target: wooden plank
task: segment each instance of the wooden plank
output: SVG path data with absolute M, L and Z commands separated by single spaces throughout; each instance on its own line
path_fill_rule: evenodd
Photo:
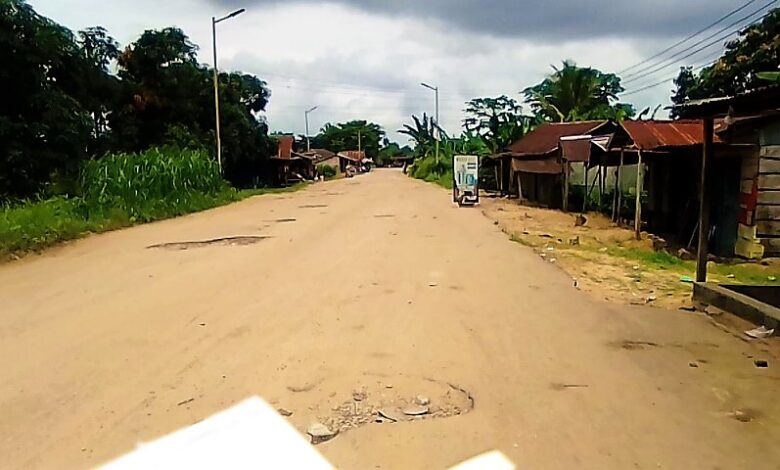
M 764 157 L 759 160 L 759 174 L 763 174 L 780 173 L 780 159 L 777 159 Z
M 754 179 L 743 179 L 740 183 L 740 192 L 744 194 L 751 194 L 753 189 L 753 185 L 755 181 Z
M 738 224 L 738 237 L 741 239 L 752 241 L 757 238 L 757 229 L 756 225 L 750 226 L 742 224 Z
M 710 226 L 710 190 L 708 186 L 710 180 L 709 173 L 711 173 L 709 161 L 712 159 L 713 153 L 714 127 L 714 119 L 710 117 L 703 120 L 703 138 L 699 192 L 699 196 L 700 208 L 699 212 L 697 256 L 696 269 L 696 281 L 701 283 L 707 281 L 708 238 Z
M 641 236 L 641 198 L 643 179 L 643 173 L 642 152 L 638 151 L 637 177 L 636 186 L 635 215 L 635 235 L 637 240 L 639 240 Z
M 760 243 L 746 240 L 742 239 L 737 239 L 735 246 L 735 253 L 739 256 L 749 259 L 758 259 L 762 258 L 765 252 L 765 246 Z
M 780 191 L 769 191 L 765 190 L 763 191 L 759 190 L 758 195 L 758 204 L 780 204 Z
M 772 146 L 773 145 L 761 146 L 759 153 L 761 157 L 769 157 L 773 158 L 780 159 L 780 146 L 776 145 Z
M 780 205 L 773 205 L 759 204 L 756 208 L 755 218 L 758 220 L 780 220 Z
M 780 189 L 780 174 L 759 174 L 758 179 L 758 186 L 760 190 L 771 189 Z
M 756 153 L 742 158 L 741 164 L 741 179 L 751 179 L 756 177 L 758 173 L 759 165 L 759 157 Z
M 768 238 L 761 240 L 761 244 L 765 247 L 765 255 L 776 254 L 780 253 L 780 238 Z
M 766 236 L 775 236 L 780 235 L 780 221 L 757 221 L 756 224 L 758 237 L 762 238 Z

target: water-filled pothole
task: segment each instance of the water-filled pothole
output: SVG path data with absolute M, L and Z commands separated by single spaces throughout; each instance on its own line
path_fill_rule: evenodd
M 199 241 L 174 242 L 151 245 L 146 248 L 150 249 L 185 250 L 196 248 L 201 248 L 211 246 L 244 246 L 257 243 L 271 237 L 265 236 L 235 236 Z

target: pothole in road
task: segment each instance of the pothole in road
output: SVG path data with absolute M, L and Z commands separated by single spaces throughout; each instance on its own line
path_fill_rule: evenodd
M 641 350 L 654 348 L 659 347 L 659 344 L 653 342 L 647 341 L 622 340 L 608 343 L 608 345 L 615 348 L 619 348 L 627 350 Z
M 728 413 L 729 416 L 738 421 L 746 423 L 754 420 L 761 417 L 761 413 L 757 410 L 752 409 L 748 408 L 741 408 L 743 409 L 738 409 L 732 412 Z
M 324 208 L 329 206 L 326 204 L 305 204 L 307 205 L 302 205 L 298 207 L 304 209 L 317 208 Z
M 176 250 L 181 251 L 196 248 L 201 248 L 211 246 L 244 246 L 257 243 L 271 237 L 265 236 L 238 236 L 234 237 L 228 237 L 199 241 L 176 242 L 168 243 L 164 243 L 147 246 L 147 249 L 157 249 Z
M 358 385 L 351 390 L 331 391 L 337 384 L 330 384 L 328 380 L 314 382 L 314 387 L 292 387 L 301 391 L 295 395 L 301 398 L 302 405 L 309 409 L 309 413 L 296 414 L 289 419 L 304 429 L 315 429 L 317 436 L 311 434 L 313 443 L 323 442 L 339 434 L 365 426 L 388 426 L 399 423 L 410 423 L 434 419 L 441 419 L 465 414 L 474 409 L 475 403 L 473 396 L 465 389 L 454 383 L 427 378 L 399 376 L 389 377 L 382 376 L 380 380 L 368 380 Z M 304 404 L 323 397 L 328 397 L 315 404 Z
M 393 218 L 396 216 L 393 214 L 378 214 L 373 216 L 375 217 L 373 218 Z
M 280 219 L 275 219 L 270 222 L 279 223 L 288 223 L 295 222 L 298 220 L 295 218 L 278 218 Z

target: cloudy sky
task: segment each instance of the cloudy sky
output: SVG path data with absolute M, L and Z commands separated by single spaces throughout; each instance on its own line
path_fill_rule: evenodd
M 395 132 L 413 114 L 434 111 L 433 92 L 420 86 L 421 81 L 440 87 L 440 120 L 449 133 L 457 133 L 462 123 L 464 102 L 472 97 L 506 95 L 520 99 L 519 91 L 541 81 L 552 65 L 567 59 L 608 72 L 620 72 L 696 32 L 744 4 L 748 0 L 334 0 L 330 1 L 298 0 L 29 0 L 38 12 L 74 30 L 102 24 L 123 46 L 134 41 L 143 30 L 175 25 L 183 29 L 200 48 L 200 61 L 210 63 L 212 54 L 210 18 L 246 7 L 246 13 L 218 25 L 220 69 L 242 70 L 267 80 L 273 92 L 267 115 L 272 130 L 304 133 L 304 109 L 316 105 L 320 108 L 309 116 L 311 133 L 326 123 L 359 118 L 379 122 L 393 139 L 406 140 Z M 771 0 L 754 0 L 746 8 L 672 52 L 623 74 L 627 95 L 622 99 L 641 108 L 669 103 L 671 80 L 680 64 L 701 65 L 713 60 L 723 50 L 721 37 L 760 16 L 762 7 Z M 686 47 L 691 49 L 653 67 L 656 62 Z M 629 93 L 668 79 L 668 83 L 634 93 Z M 711 45 L 687 58 L 683 57 L 714 41 Z M 713 35 L 696 47 L 692 44 Z

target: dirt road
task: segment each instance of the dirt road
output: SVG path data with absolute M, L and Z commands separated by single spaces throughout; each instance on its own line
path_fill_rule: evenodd
M 476 209 L 453 208 L 444 189 L 405 178 L 399 171 L 379 171 L 362 177 L 315 185 L 296 193 L 255 198 L 224 208 L 90 238 L 0 267 L 0 450 L 4 467 L 75 468 L 98 464 L 132 449 L 135 445 L 195 422 L 253 394 L 293 413 L 288 419 L 303 431 L 313 420 L 344 429 L 336 438 L 317 447 L 329 460 L 341 468 L 443 468 L 490 449 L 499 449 L 521 468 L 777 468 L 780 437 L 779 362 L 758 344 L 749 344 L 713 326 L 707 318 L 692 313 L 606 304 L 575 289 L 566 274 L 508 238 Z M 373 407 L 405 407 L 419 393 L 431 400 L 429 417 L 396 423 L 366 423 Z M 769 369 L 754 368 L 753 358 L 768 359 Z M 228 237 L 246 238 L 189 244 Z

